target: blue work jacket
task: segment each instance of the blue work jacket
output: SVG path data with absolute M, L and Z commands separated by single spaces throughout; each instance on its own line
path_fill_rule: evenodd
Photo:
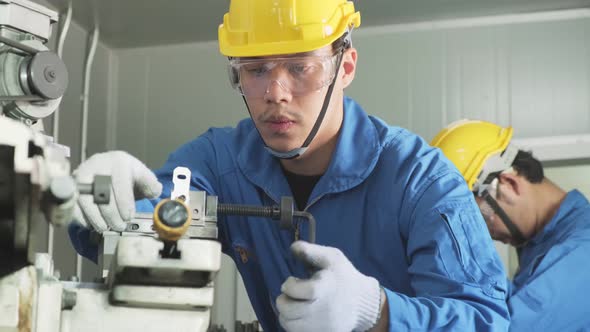
M 523 247 L 519 249 L 519 271 L 514 277 L 509 300 L 509 307 L 512 318 L 510 331 L 590 331 L 590 203 L 578 190 L 569 192 L 550 222 Z
M 391 330 L 502 331 L 508 327 L 507 297 L 505 274 L 478 208 L 461 175 L 441 154 L 416 135 L 402 129 L 388 126 L 383 121 L 369 116 L 352 99 L 345 99 L 343 124 L 330 165 L 311 193 L 305 210 L 313 214 L 317 222 L 317 243 L 339 248 L 360 272 L 376 278 L 386 290 L 389 303 Z M 179 165 L 192 170 L 192 187 L 218 196 L 219 202 L 258 205 L 277 205 L 282 196 L 293 196 L 278 160 L 268 153 L 251 119 L 241 121 L 236 128 L 213 129 L 176 150 L 156 174 L 164 186 L 164 196 L 170 195 L 172 170 Z M 224 252 L 233 258 L 241 275 L 257 316 L 266 332 L 279 329 L 275 304 L 282 283 L 291 275 L 306 277 L 304 266 L 294 259 L 289 249 L 294 239 L 293 231 L 279 229 L 278 224 L 259 218 L 235 217 L 219 217 L 220 238 Z M 302 223 L 300 233 L 305 240 L 307 224 Z
M 508 330 L 507 283 L 503 268 L 479 210 L 461 175 L 439 150 L 431 147 L 420 137 L 403 129 L 389 126 L 380 119 L 368 115 L 352 100 L 345 97 L 343 123 L 330 165 L 313 189 L 305 209 L 317 220 L 317 244 L 339 248 L 359 271 L 366 275 L 375 277 L 385 289 L 389 306 L 390 331 L 504 331 Z M 293 196 L 278 160 L 268 153 L 251 119 L 240 121 L 236 128 L 214 128 L 172 153 L 163 167 L 155 172 L 164 186 L 163 197 L 170 196 L 173 169 L 178 166 L 188 167 L 192 171 L 191 187 L 218 196 L 219 202 L 261 206 L 278 205 L 282 196 Z M 305 267 L 293 257 L 289 249 L 294 240 L 294 233 L 262 218 L 219 216 L 218 224 L 223 251 L 235 261 L 256 314 L 265 331 L 280 331 L 275 301 L 280 294 L 280 285 L 290 276 L 307 277 Z M 307 235 L 307 223 L 301 223 L 300 234 L 304 240 Z

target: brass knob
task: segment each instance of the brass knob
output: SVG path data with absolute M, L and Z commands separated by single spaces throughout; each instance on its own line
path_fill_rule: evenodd
M 191 222 L 191 211 L 182 200 L 176 200 L 164 199 L 156 205 L 153 216 L 154 228 L 160 239 L 164 241 L 176 241 L 182 237 L 186 232 Z

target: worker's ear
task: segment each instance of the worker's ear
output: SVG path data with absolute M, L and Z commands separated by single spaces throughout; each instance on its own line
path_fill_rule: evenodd
M 356 70 L 357 56 L 357 52 L 355 48 L 351 47 L 346 50 L 343 54 L 343 57 L 341 63 L 341 67 L 339 73 L 342 80 L 342 87 L 344 88 L 348 87 L 353 80 L 355 75 Z
M 520 176 L 515 173 L 511 172 L 501 173 L 498 178 L 498 195 L 497 199 L 505 201 L 509 203 L 513 202 L 521 196 L 523 188 L 523 180 Z

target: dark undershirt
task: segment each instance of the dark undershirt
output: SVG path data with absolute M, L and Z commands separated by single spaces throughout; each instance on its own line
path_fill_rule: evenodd
M 283 172 L 291 189 L 295 202 L 297 209 L 301 211 L 305 209 L 310 195 L 313 189 L 321 177 L 323 175 L 315 175 L 311 176 L 305 175 L 301 175 L 290 172 L 283 168 Z

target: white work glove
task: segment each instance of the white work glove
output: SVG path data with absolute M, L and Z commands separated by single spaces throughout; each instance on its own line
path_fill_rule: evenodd
M 111 194 L 109 203 L 104 205 L 95 204 L 91 195 L 81 195 L 78 200 L 78 204 L 74 212 L 75 218 L 85 226 L 89 225 L 96 231 L 101 233 L 107 230 L 123 231 L 126 227 L 126 223 L 133 219 L 135 212 L 135 200 L 146 198 L 156 198 L 161 194 L 162 186 L 152 171 L 140 161 L 126 152 L 120 151 L 113 151 L 94 155 L 80 165 L 74 173 L 76 180 L 80 183 L 92 183 L 95 175 L 104 175 L 111 176 Z
M 357 270 L 339 249 L 331 247 L 322 246 L 302 241 L 297 241 L 290 247 L 293 254 L 307 265 L 316 269 L 314 273 L 310 279 L 299 279 L 291 276 L 283 283 L 281 289 L 282 293 L 276 301 L 280 324 L 287 331 L 332 331 L 336 332 L 365 331 L 373 327 L 377 322 L 381 308 L 381 289 L 378 281 L 374 278 L 364 275 Z

